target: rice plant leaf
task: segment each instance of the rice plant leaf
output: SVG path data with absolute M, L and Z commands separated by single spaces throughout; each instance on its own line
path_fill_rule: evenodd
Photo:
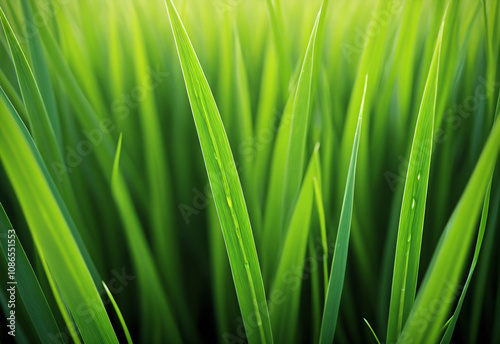
M 474 252 L 473 260 L 463 289 L 460 296 L 458 303 L 454 312 L 449 322 L 444 335 L 441 340 L 441 344 L 450 344 L 454 330 L 467 292 L 479 257 L 486 227 L 488 216 L 489 207 L 492 181 L 492 176 L 491 176 L 484 200 L 480 223 L 478 235 Z
M 298 81 L 293 103 L 293 113 L 290 126 L 290 138 L 288 142 L 284 179 L 283 199 L 282 203 L 284 220 L 283 225 L 287 227 L 289 218 L 292 213 L 301 187 L 304 170 L 304 165 L 309 118 L 311 110 L 311 94 L 314 69 L 314 61 L 316 45 L 316 36 L 321 15 L 321 8 L 317 15 L 310 37 Z
M 22 5 L 25 22 L 26 31 L 29 35 L 28 39 L 29 49 L 31 57 L 33 69 L 33 73 L 39 87 L 41 96 L 45 105 L 50 122 L 54 131 L 55 137 L 58 144 L 62 146 L 62 139 L 61 126 L 52 85 L 49 73 L 47 62 L 44 54 L 43 47 L 37 28 L 32 9 L 29 0 L 22 0 Z
M 169 338 L 172 343 L 181 343 L 182 341 L 171 307 L 166 295 L 163 290 L 160 279 L 158 269 L 154 261 L 152 252 L 149 247 L 138 215 L 134 207 L 133 201 L 130 192 L 127 187 L 124 177 L 120 170 L 120 160 L 122 149 L 122 134 L 120 134 L 113 164 L 111 180 L 111 189 L 113 197 L 123 220 L 124 231 L 129 249 L 131 251 L 132 261 L 138 274 L 139 288 L 142 301 L 141 306 L 143 326 L 145 327 L 143 342 L 156 341 L 164 337 L 168 334 Z
M 2 90 L 0 94 L 0 158 L 16 193 L 31 231 L 35 243 L 42 258 L 50 269 L 59 289 L 54 290 L 54 294 L 60 292 L 76 323 L 84 341 L 89 342 L 117 343 L 117 339 L 101 299 L 92 278 L 89 268 L 93 262 L 85 260 L 72 234 L 77 231 L 74 224 L 49 176 L 47 169 L 37 149 L 26 128 L 8 100 Z
M 55 336 L 59 335 L 59 329 L 47 301 L 44 293 L 41 287 L 16 232 L 11 232 L 13 228 L 2 205 L 0 203 L 0 239 L 1 243 L 0 248 L 7 262 L 14 252 L 16 273 L 15 278 L 16 286 L 39 338 L 42 343 L 51 343 L 51 336 Z M 9 248 L 7 243 L 15 239 L 14 251 Z
M 263 262 L 263 271 L 266 284 L 270 282 L 279 263 L 285 230 L 288 229 L 288 223 L 295 208 L 295 202 L 302 183 L 308 120 L 310 109 L 311 86 L 313 74 L 313 66 L 316 34 L 321 13 L 320 9 L 311 33 L 307 49 L 302 64 L 301 72 L 298 82 L 286 103 L 278 130 L 277 136 L 273 151 L 269 187 L 266 200 L 263 228 L 263 251 L 265 255 Z M 300 162 L 294 158 L 298 159 L 302 157 Z
M 102 283 L 115 311 L 116 312 L 125 334 L 127 341 L 128 344 L 133 344 L 133 342 L 129 331 L 125 321 L 121 312 L 114 298 L 106 284 L 105 285 L 104 280 Z
M 350 163 L 346 183 L 342 208 L 336 240 L 327 293 L 324 308 L 319 342 L 322 344 L 329 344 L 333 342 L 336 327 L 337 323 L 347 263 L 348 249 L 352 215 L 354 196 L 354 189 L 356 169 L 356 165 L 362 125 L 362 119 L 364 104 L 368 81 L 368 75 L 365 75 L 365 82 L 356 131 L 354 138 Z
M 171 0 L 166 0 L 166 6 L 179 57 L 204 159 L 211 188 L 225 241 L 239 303 L 249 343 L 272 343 L 273 341 L 265 292 L 250 222 L 239 178 L 226 134 L 214 99 L 209 86 L 195 52 L 178 14 Z
M 490 177 L 494 168 L 496 158 L 500 150 L 500 123 L 498 120 L 492 129 L 479 159 L 463 193 L 447 224 L 435 251 L 432 260 L 407 321 L 397 343 L 422 342 L 432 343 L 439 341 L 442 328 L 447 319 L 449 310 L 457 294 L 458 282 L 469 252 L 470 245 L 476 232 L 476 223 L 488 186 Z M 432 309 L 432 318 L 430 321 L 426 316 Z
M 283 250 L 277 270 L 275 279 L 272 285 L 270 303 L 273 308 L 271 319 L 275 339 L 277 343 L 291 343 L 295 337 L 295 328 L 292 328 L 288 325 L 297 323 L 299 313 L 300 293 L 302 282 L 301 276 L 304 265 L 310 226 L 310 222 L 314 199 L 314 179 L 320 180 L 319 146 L 317 144 L 310 160 L 307 170 L 285 239 Z M 278 298 L 285 301 L 280 302 L 273 298 Z M 293 279 L 293 283 L 289 282 Z
M 14 63 L 22 96 L 29 118 L 29 123 L 32 135 L 46 163 L 62 161 L 61 154 L 53 127 L 43 101 L 33 73 L 24 53 L 6 17 L 2 8 L 0 6 L 0 17 Z
M 440 53 L 445 19 L 444 17 L 436 43 L 432 60 L 417 119 L 405 184 L 399 223 L 393 274 L 387 334 L 387 341 L 391 343 L 396 341 L 407 318 L 414 301 L 417 285 L 419 262 L 428 186 L 432 149 L 438 82 Z
M 467 292 L 475 270 L 481 249 L 487 222 L 488 222 L 488 215 L 490 204 L 491 191 L 493 180 L 493 173 L 492 171 L 484 200 L 480 223 L 477 239 L 472 262 L 466 281 L 461 293 L 458 303 L 446 329 L 444 336 L 441 340 L 441 344 L 447 344 L 451 342 L 452 336 L 460 314 L 465 298 Z M 500 113 L 500 95 L 499 93 L 495 114 L 495 120 L 497 120 Z M 490 221 L 494 224 L 496 220 L 497 213 L 492 213 L 493 217 Z M 472 328 L 471 335 L 475 332 L 473 324 Z M 496 200 L 500 199 L 498 196 Z

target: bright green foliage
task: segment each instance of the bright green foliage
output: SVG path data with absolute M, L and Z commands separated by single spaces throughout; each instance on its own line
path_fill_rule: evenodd
M 500 343 L 500 251 L 500 172 L 498 168 L 500 92 L 500 2 L 496 0 L 459 1 L 409 0 L 247 0 L 188 1 L 184 0 L 84 0 L 0 0 L 0 203 L 0 225 L 3 232 L 14 227 L 17 239 L 16 341 L 22 343 L 272 343 Z M 5 319 L 9 315 L 7 260 L 0 258 L 0 308 Z

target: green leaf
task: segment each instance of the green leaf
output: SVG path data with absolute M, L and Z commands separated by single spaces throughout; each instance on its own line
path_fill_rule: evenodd
M 310 226 L 310 222 L 314 199 L 314 181 L 321 179 L 320 171 L 319 152 L 319 145 L 316 145 L 310 161 L 290 223 L 285 240 L 283 251 L 280 260 L 271 292 L 270 304 L 273 310 L 271 318 L 275 338 L 277 343 L 291 343 L 295 337 L 296 327 L 292 328 L 288 325 L 297 323 L 299 314 L 300 294 L 302 279 L 301 277 L 304 265 Z
M 34 140 L 42 156 L 47 164 L 54 162 L 62 163 L 62 157 L 54 130 L 45 106 L 39 89 L 25 55 L 6 17 L 2 8 L 0 6 L 0 17 L 7 39 L 14 63 L 19 84 L 22 96 L 29 118 L 29 126 Z
M 106 285 L 103 280 L 102 284 L 109 298 L 118 317 L 124 331 L 127 341 L 128 344 L 133 344 L 133 342 L 129 331 L 125 321 L 121 312 L 113 296 Z
M 338 316 L 347 263 L 347 258 L 353 206 L 354 196 L 354 189 L 357 157 L 361 132 L 364 103 L 368 81 L 368 74 L 365 77 L 365 84 L 361 103 L 356 131 L 354 138 L 350 163 L 346 183 L 344 197 L 335 246 L 328 287 L 324 308 L 320 336 L 320 343 L 325 344 L 333 342 Z
M 43 343 L 50 343 L 52 338 L 48 335 L 57 336 L 59 333 L 59 329 L 36 276 L 16 232 L 11 232 L 13 228 L 2 205 L 0 203 L 0 237 L 1 243 L 0 248 L 7 262 L 14 252 L 15 262 L 15 277 L 16 287 L 21 297 L 40 340 Z M 8 244 L 11 240 L 15 240 L 14 248 L 15 252 L 9 249 Z
M 445 13 L 436 43 L 432 60 L 417 119 L 404 190 L 400 216 L 396 247 L 387 333 L 387 341 L 391 343 L 396 341 L 407 318 L 414 301 L 417 285 L 419 263 L 427 195 L 429 176 L 431 161 L 438 82 L 441 46 L 446 15 Z
M 500 150 L 500 123 L 498 120 L 492 130 L 471 177 L 447 224 L 436 249 L 432 260 L 407 321 L 397 343 L 422 342 L 431 343 L 439 341 L 441 330 L 448 317 L 448 313 L 457 293 L 458 282 L 469 252 L 469 248 L 476 231 L 476 224 L 489 182 L 489 178 L 494 168 L 496 158 Z
M 49 176 L 48 172 L 39 153 L 26 128 L 8 100 L 2 90 L 0 102 L 0 157 L 11 183 L 20 203 L 41 257 L 46 263 L 51 272 L 58 287 L 53 293 L 60 293 L 71 313 L 85 342 L 118 343 L 115 335 L 103 304 L 88 268 L 93 262 L 85 260 L 72 234 L 78 232 L 74 224 Z
M 111 183 L 111 189 L 113 197 L 120 213 L 128 246 L 131 253 L 133 263 L 138 275 L 140 293 L 142 301 L 141 306 L 143 326 L 145 328 L 143 341 L 149 342 L 158 340 L 168 335 L 171 343 L 181 343 L 182 341 L 170 304 L 162 287 L 157 267 L 155 264 L 152 253 L 148 244 L 138 215 L 135 209 L 131 195 L 127 187 L 119 166 L 122 147 L 122 135 L 120 134 L 112 170 Z
M 491 176 L 484 200 L 479 230 L 475 248 L 474 253 L 473 260 L 466 281 L 455 310 L 449 322 L 444 335 L 440 343 L 443 344 L 450 344 L 454 330 L 467 292 L 479 257 L 486 227 L 488 217 L 492 180 L 492 176 Z
M 284 186 L 282 203 L 284 220 L 283 225 L 287 228 L 289 217 L 292 213 L 299 193 L 302 181 L 306 148 L 306 141 L 309 125 L 309 118 L 311 110 L 311 95 L 314 66 L 314 61 L 316 45 L 316 36 L 321 15 L 321 8 L 318 13 L 311 33 L 298 81 L 293 103 L 293 113 L 290 125 L 290 138 L 288 142 L 286 157 L 285 172 L 283 182 Z
M 166 6 L 181 65 L 195 123 L 213 195 L 225 241 L 239 303 L 249 343 L 272 343 L 273 341 L 266 298 L 256 250 L 248 214 L 239 178 L 226 134 L 214 98 L 192 45 L 172 1 L 166 0 Z

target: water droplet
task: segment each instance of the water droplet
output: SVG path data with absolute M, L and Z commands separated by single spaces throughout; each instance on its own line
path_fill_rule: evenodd
M 411 235 L 409 235 L 407 239 L 408 244 L 410 241 L 411 243 Z
M 244 264 L 246 269 L 249 270 L 250 269 L 248 261 L 247 260 Z
M 417 178 L 417 180 L 420 180 L 420 173 L 418 173 Z
M 412 200 L 412 204 L 411 208 L 414 209 L 415 207 L 415 202 L 416 204 L 415 199 L 414 197 Z

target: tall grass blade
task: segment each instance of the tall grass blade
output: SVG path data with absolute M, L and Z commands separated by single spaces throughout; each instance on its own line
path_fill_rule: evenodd
M 85 260 L 72 234 L 77 231 L 72 220 L 55 188 L 39 153 L 27 130 L 1 90 L 0 107 L 0 120 L 2 124 L 0 128 L 0 157 L 18 198 L 25 215 L 36 245 L 42 258 L 50 269 L 59 289 L 53 291 L 61 294 L 72 314 L 84 341 L 110 343 L 118 343 L 103 304 L 88 268 L 93 262 Z M 90 309 L 89 303 L 93 305 Z
M 7 262 L 12 261 L 8 258 L 14 258 L 16 275 L 15 276 L 16 287 L 21 297 L 40 340 L 43 343 L 51 343 L 51 336 L 59 336 L 59 329 L 49 305 L 48 304 L 44 293 L 41 287 L 20 241 L 16 233 L 11 231 L 13 228 L 2 205 L 0 203 L 0 232 L 1 250 Z M 14 246 L 8 247 L 9 242 L 14 242 Z M 14 250 L 10 249 L 14 247 Z
M 239 304 L 248 338 L 250 343 L 272 343 L 273 341 L 264 287 L 251 227 L 243 193 L 227 137 L 214 98 L 192 45 L 172 1 L 166 0 L 166 6 L 179 57 L 204 159 L 228 254 Z
M 299 77 L 293 103 L 293 113 L 290 126 L 290 138 L 288 143 L 285 168 L 283 198 L 282 204 L 284 220 L 283 224 L 286 228 L 288 224 L 289 218 L 294 208 L 295 202 L 299 193 L 302 181 L 306 148 L 306 140 L 311 109 L 311 97 L 312 83 L 314 68 L 314 61 L 316 44 L 316 36 L 321 15 L 321 8 L 318 13 L 312 30 Z
M 154 261 L 153 256 L 146 239 L 144 233 L 139 217 L 136 211 L 129 191 L 126 185 L 124 177 L 120 170 L 120 159 L 122 147 L 122 135 L 120 135 L 113 165 L 111 180 L 111 191 L 119 211 L 122 216 L 125 233 L 127 241 L 132 257 L 132 261 L 138 274 L 139 286 L 142 300 L 141 304 L 142 318 L 144 331 L 142 341 L 156 341 L 168 335 L 172 343 L 181 343 L 182 341 L 178 328 L 169 303 L 162 287 L 158 271 Z
M 396 247 L 387 334 L 387 341 L 392 343 L 396 341 L 407 318 L 414 301 L 417 285 L 419 263 L 427 195 L 432 149 L 438 82 L 440 55 L 445 18 L 443 18 L 441 28 L 437 39 L 431 64 L 417 120 L 406 178 L 401 210 Z
M 359 113 L 358 122 L 352 148 L 352 153 L 346 183 L 344 197 L 335 246 L 328 287 L 323 313 L 320 337 L 320 344 L 329 344 L 333 342 L 335 331 L 337 324 L 341 298 L 347 264 L 347 258 L 353 206 L 354 196 L 354 189 L 357 157 L 361 132 L 364 103 L 368 81 L 368 75 L 366 75 L 364 89 Z
M 489 137 L 472 175 L 467 184 L 466 188 L 453 212 L 443 233 L 407 321 L 397 343 L 420 342 L 438 342 L 441 334 L 441 329 L 446 321 L 450 307 L 455 297 L 458 280 L 462 271 L 475 231 L 475 226 L 488 185 L 490 176 L 494 168 L 496 158 L 500 150 L 500 122 L 497 121 L 490 133 Z M 432 322 L 423 316 L 433 309 Z
M 478 235 L 474 252 L 473 260 L 463 289 L 460 296 L 458 303 L 452 317 L 449 322 L 444 335 L 440 343 L 443 344 L 448 344 L 451 342 L 452 336 L 456 326 L 465 298 L 467 292 L 479 257 L 486 227 L 488 217 L 492 180 L 491 176 L 489 183 L 486 193 L 483 205 Z
M 291 328 L 288 324 L 293 324 L 298 321 L 300 298 L 300 293 L 302 282 L 301 276 L 304 265 L 310 226 L 311 215 L 314 201 L 314 180 L 321 180 L 319 156 L 319 145 L 317 145 L 311 158 L 290 223 L 285 240 L 283 250 L 271 291 L 271 298 L 270 303 L 273 308 L 271 319 L 274 335 L 277 343 L 292 343 L 295 337 L 295 328 Z M 280 302 L 272 297 L 273 295 L 284 301 Z

